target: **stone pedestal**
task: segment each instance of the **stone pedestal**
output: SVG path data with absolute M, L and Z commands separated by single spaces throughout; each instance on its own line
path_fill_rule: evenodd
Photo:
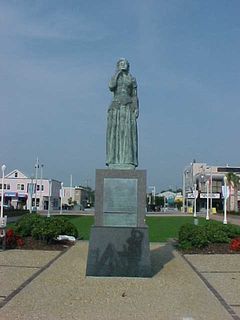
M 86 276 L 106 276 L 151 277 L 150 251 L 149 247 L 148 228 L 145 224 L 146 186 L 146 170 L 129 170 L 97 169 L 96 174 L 95 209 L 95 225 L 91 228 Z
M 97 226 L 140 227 L 144 227 L 145 225 L 144 219 L 145 219 L 146 193 L 146 170 L 128 170 L 98 169 L 96 171 L 95 211 L 95 225 Z
M 148 236 L 148 228 L 146 227 L 139 228 L 121 227 L 100 227 L 94 226 L 91 230 L 90 242 L 89 245 L 88 260 L 86 274 L 88 276 L 110 276 L 133 277 L 152 277 Z

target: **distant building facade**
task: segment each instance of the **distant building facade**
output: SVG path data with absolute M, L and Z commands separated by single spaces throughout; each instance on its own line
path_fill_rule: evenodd
M 82 187 L 78 186 L 80 187 L 63 187 L 63 206 L 65 205 L 74 204 L 81 208 L 81 207 L 85 208 L 88 207 L 89 200 L 89 192 L 87 188 Z
M 12 206 L 15 208 L 19 208 L 30 209 L 31 205 L 34 207 L 36 206 L 38 210 L 48 210 L 50 200 L 51 209 L 60 209 L 60 196 L 61 182 L 56 180 L 40 179 L 30 178 L 20 171 L 20 170 L 16 169 L 11 172 L 5 176 L 4 183 L 4 191 L 3 204 Z M 2 190 L 2 185 L 0 182 L 0 190 Z M 1 194 L 0 195 L 0 201 L 2 201 Z
M 195 187 L 198 192 L 197 203 L 197 209 L 201 211 L 206 208 L 207 188 L 207 180 L 208 182 L 208 194 L 210 209 L 214 208 L 218 211 L 223 209 L 223 202 L 222 187 L 224 184 L 224 177 L 228 175 L 228 173 L 233 173 L 240 177 L 240 167 L 232 166 L 211 166 L 204 163 L 192 163 L 184 169 L 183 174 L 183 199 L 185 199 L 185 204 L 192 203 L 194 198 L 194 194 Z M 235 195 L 236 194 L 238 195 L 237 201 L 240 208 L 240 195 L 239 188 L 234 195 L 234 191 L 233 185 L 230 184 L 230 196 L 228 200 L 228 211 L 234 211 L 234 207 L 236 199 L 234 199 Z

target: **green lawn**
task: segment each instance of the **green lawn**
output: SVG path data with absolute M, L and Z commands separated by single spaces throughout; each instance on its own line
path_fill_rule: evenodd
M 179 230 L 181 226 L 187 223 L 194 223 L 194 218 L 191 216 L 184 217 L 168 216 L 146 217 L 146 222 L 149 227 L 149 240 L 152 242 L 165 242 L 169 239 L 173 238 L 177 239 Z M 85 240 L 89 240 L 91 226 L 94 224 L 94 216 L 75 216 L 65 215 L 77 228 L 81 237 Z M 204 218 L 198 218 L 199 224 L 201 225 L 207 222 Z M 209 223 L 222 223 L 214 221 Z M 13 224 L 8 224 L 8 227 L 15 225 Z M 57 219 L 60 216 L 56 216 Z
M 178 238 L 178 233 L 181 226 L 187 223 L 193 223 L 194 220 L 193 217 L 146 217 L 146 222 L 149 227 L 149 238 L 150 242 L 166 242 L 168 239 L 173 238 Z M 199 218 L 199 223 L 202 223 L 203 218 Z
M 80 236 L 83 237 L 84 240 L 89 240 L 90 233 L 90 229 L 91 227 L 94 223 L 94 217 L 92 216 L 73 216 L 69 217 L 69 219 L 77 228 Z
M 166 242 L 170 238 L 178 238 L 178 232 L 180 228 L 183 224 L 189 223 L 193 223 L 193 217 L 147 217 L 146 222 L 149 227 L 149 237 L 151 242 Z M 80 235 L 82 236 L 84 240 L 89 240 L 90 229 L 94 222 L 94 216 L 68 216 L 69 220 L 76 226 L 78 230 Z M 200 224 L 204 223 L 204 219 L 199 217 L 199 222 Z

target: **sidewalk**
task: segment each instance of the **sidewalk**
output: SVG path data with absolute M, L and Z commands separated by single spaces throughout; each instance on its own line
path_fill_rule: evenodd
M 230 215 L 232 214 L 227 214 L 227 222 L 232 224 L 239 225 L 240 227 L 240 216 Z M 209 218 L 214 220 L 221 221 L 222 223 L 223 219 L 223 214 L 212 214 Z
M 151 244 L 151 256 L 154 276 L 150 278 L 107 278 L 85 277 L 85 272 L 88 247 L 88 241 L 80 241 L 75 245 L 65 252 L 11 250 L 0 252 L 0 298 L 3 302 L 0 302 L 0 320 L 47 320 L 71 319 L 76 320 L 126 320 L 130 319 L 189 320 L 240 320 L 240 300 L 239 296 L 240 288 L 240 255 L 211 256 L 189 255 L 183 257 L 169 244 Z

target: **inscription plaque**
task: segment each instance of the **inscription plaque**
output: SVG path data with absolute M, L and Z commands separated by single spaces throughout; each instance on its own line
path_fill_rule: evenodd
M 104 178 L 104 188 L 103 224 L 106 226 L 137 226 L 137 179 L 111 178 Z

